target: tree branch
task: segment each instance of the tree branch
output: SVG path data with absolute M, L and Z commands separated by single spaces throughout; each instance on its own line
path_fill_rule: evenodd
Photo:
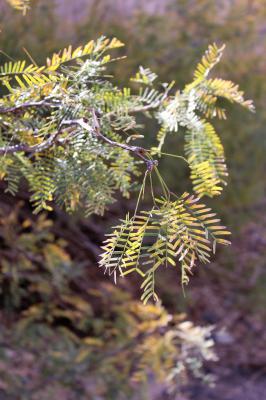
M 146 163 L 147 169 L 150 172 L 157 164 L 157 160 L 153 160 L 146 157 L 148 150 L 142 147 L 138 146 L 133 146 L 126 144 L 117 142 L 112 140 L 105 136 L 101 133 L 98 119 L 96 115 L 95 110 L 91 110 L 93 121 L 93 126 L 89 125 L 87 118 L 82 118 L 74 120 L 67 120 L 62 122 L 58 130 L 49 136 L 49 138 L 41 143 L 31 146 L 27 144 L 20 144 L 9 146 L 0 147 L 0 155 L 11 154 L 18 152 L 23 152 L 32 154 L 44 151 L 45 150 L 56 144 L 58 137 L 62 132 L 64 126 L 69 126 L 69 127 L 77 125 L 89 132 L 96 137 L 99 138 L 113 147 L 119 147 L 125 150 L 133 153 L 140 158 Z M 58 142 L 59 146 L 60 144 L 59 140 Z
M 101 133 L 100 128 L 99 121 L 97 117 L 94 108 L 90 111 L 92 112 L 93 122 L 93 127 L 91 127 L 87 124 L 87 120 L 83 119 L 80 123 L 80 127 L 81 126 L 85 129 L 90 131 L 97 137 L 101 139 L 113 147 L 119 147 L 124 149 L 130 152 L 132 152 L 146 163 L 147 169 L 148 171 L 152 171 L 152 169 L 158 164 L 157 160 L 152 160 L 146 157 L 145 155 L 147 154 L 148 150 L 142 147 L 138 146 L 132 146 L 127 144 L 116 142 L 108 138 Z
M 141 112 L 146 112 L 152 110 L 156 110 L 162 103 L 164 101 L 167 99 L 170 91 L 173 86 L 171 83 L 165 90 L 163 95 L 160 100 L 150 104 L 135 106 L 137 107 L 128 108 L 127 112 L 129 113 L 127 114 L 133 114 Z M 104 116 L 108 117 L 111 117 L 116 114 L 116 111 L 111 111 Z
M 49 107 L 55 107 L 58 105 L 45 101 L 47 100 L 42 100 L 44 101 L 32 102 L 28 102 L 11 107 L 5 108 L 0 107 L 0 114 L 16 113 L 20 112 L 29 108 L 44 107 L 42 106 Z
M 64 126 L 75 125 L 78 123 L 74 120 L 72 121 L 64 121 L 61 123 L 61 127 L 55 132 L 49 136 L 49 138 L 41 143 L 31 146 L 27 144 L 23 144 L 23 143 L 15 145 L 10 146 L 6 146 L 0 147 L 0 155 L 13 154 L 19 152 L 24 152 L 33 154 L 36 153 L 41 152 L 49 148 L 57 142 L 58 136 L 62 133 L 63 127 Z

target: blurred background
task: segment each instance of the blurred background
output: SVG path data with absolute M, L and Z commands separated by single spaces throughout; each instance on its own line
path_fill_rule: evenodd
M 214 262 L 196 270 L 184 297 L 174 270 L 163 271 L 158 279 L 162 305 L 143 307 L 138 301 L 137 283 L 122 280 L 116 288 L 97 267 L 99 247 L 105 233 L 126 211 L 134 208 L 134 202 L 119 199 L 102 218 L 96 216 L 84 221 L 78 214 L 70 217 L 61 210 L 32 218 L 26 187 L 15 199 L 5 193 L 1 183 L 0 208 L 0 400 L 17 399 L 59 400 L 86 399 L 152 399 L 213 400 L 264 399 L 266 391 L 266 220 L 265 212 L 266 196 L 265 174 L 266 170 L 266 113 L 265 109 L 266 91 L 266 0 L 122 0 L 35 0 L 26 16 L 8 6 L 4 0 L 0 0 L 0 62 L 7 62 L 7 56 L 17 59 L 27 58 L 28 52 L 38 64 L 43 63 L 48 55 L 70 44 L 79 45 L 103 35 L 115 36 L 124 42 L 127 59 L 113 65 L 113 75 L 124 85 L 140 65 L 151 68 L 164 82 L 175 80 L 181 89 L 190 80 L 197 62 L 210 43 L 226 44 L 226 52 L 215 74 L 236 82 L 255 103 L 256 113 L 251 114 L 234 105 L 229 105 L 228 120 L 214 122 L 224 144 L 229 170 L 229 183 L 220 198 L 209 201 L 233 233 L 231 247 L 219 251 Z M 162 174 L 174 191 L 180 193 L 190 188 L 188 171 L 181 161 L 164 159 L 160 162 Z M 174 350 L 168 349 L 165 336 L 162 348 L 157 346 L 161 339 L 162 318 L 170 318 L 193 338 L 190 344 L 180 342 Z M 214 325 L 211 336 L 218 361 L 206 361 L 198 374 L 196 365 L 191 366 L 187 360 L 203 353 L 208 344 L 202 329 Z M 168 389 L 169 369 L 166 358 L 176 352 L 176 379 Z M 157 128 L 149 121 L 144 132 L 148 142 L 153 143 Z M 175 139 L 167 144 L 172 153 L 178 153 L 182 142 Z M 147 354 L 147 360 L 138 361 L 140 352 Z M 181 324 L 189 319 L 191 325 Z M 215 375 L 215 386 L 210 378 Z

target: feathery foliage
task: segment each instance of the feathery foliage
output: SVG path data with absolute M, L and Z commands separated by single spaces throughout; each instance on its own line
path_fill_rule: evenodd
M 133 218 L 127 216 L 108 238 L 104 246 L 100 264 L 116 281 L 118 276 L 125 276 L 133 272 L 138 273 L 143 279 L 141 286 L 143 290 L 142 300 L 146 303 L 150 298 L 158 299 L 155 288 L 155 276 L 159 267 L 180 263 L 181 282 L 184 287 L 188 282 L 191 271 L 196 262 L 209 262 L 211 252 L 215 252 L 216 244 L 230 244 L 222 237 L 229 234 L 212 212 L 192 195 L 175 196 L 169 189 L 160 174 L 156 157 L 164 156 L 163 147 L 169 133 L 176 134 L 181 128 L 185 135 L 185 156 L 172 155 L 185 159 L 190 167 L 193 186 L 198 197 L 220 195 L 227 174 L 222 143 L 213 126 L 206 118 L 225 117 L 225 112 L 217 103 L 222 98 L 239 104 L 253 112 L 252 102 L 244 100 L 243 94 L 234 83 L 217 78 L 209 78 L 209 73 L 220 60 L 224 47 L 210 46 L 198 65 L 192 82 L 181 91 L 174 91 L 174 82 L 160 83 L 157 76 L 150 69 L 141 67 L 131 80 L 133 87 L 118 87 L 106 72 L 109 63 L 122 57 L 111 58 L 109 51 L 124 46 L 119 40 L 102 37 L 73 50 L 71 46 L 49 58 L 45 66 L 27 65 L 25 61 L 9 62 L 0 67 L 0 80 L 11 92 L 0 99 L 0 153 L 2 157 L 1 176 L 7 183 L 7 190 L 14 194 L 19 188 L 21 178 L 27 181 L 35 214 L 44 209 L 50 211 L 55 201 L 69 212 L 83 210 L 86 216 L 95 213 L 102 215 L 108 205 L 113 202 L 117 191 L 128 198 L 136 186 L 137 177 L 145 174 Z M 141 139 L 146 135 L 143 126 L 139 124 L 139 114 L 154 118 L 160 126 L 158 137 L 159 146 L 148 149 L 135 144 L 135 140 Z M 149 180 L 153 202 L 152 210 L 138 211 Z M 161 193 L 155 199 L 152 182 L 153 176 L 160 183 Z
M 144 279 L 141 287 L 143 291 L 142 300 L 146 303 L 152 296 L 154 300 L 158 300 L 155 289 L 155 273 L 160 266 L 176 266 L 176 258 L 180 263 L 182 285 L 186 285 L 189 280 L 189 275 L 197 260 L 204 263 L 209 262 L 210 254 L 215 251 L 216 244 L 220 243 L 226 245 L 231 243 L 222 237 L 231 233 L 219 225 L 220 221 L 213 212 L 203 204 L 199 203 L 197 198 L 185 192 L 179 199 L 172 201 L 163 198 L 155 200 L 155 207 L 149 211 L 142 211 L 139 215 L 135 215 L 131 218 L 127 217 L 113 232 L 106 241 L 103 247 L 104 252 L 100 264 L 111 275 L 113 275 L 116 282 L 118 272 L 122 277 L 136 271 Z
M 194 189 L 200 196 L 207 195 L 212 196 L 221 194 L 222 188 L 221 184 L 226 185 L 225 177 L 228 175 L 226 166 L 224 160 L 224 150 L 219 137 L 216 133 L 213 126 L 209 123 L 204 121 L 202 124 L 202 128 L 196 133 L 192 131 L 187 131 L 185 135 L 185 151 L 191 170 L 191 179 L 194 185 Z
M 244 99 L 243 92 L 239 90 L 238 86 L 229 81 L 217 78 L 213 79 L 208 78 L 210 73 L 214 67 L 220 60 L 225 46 L 219 48 L 213 43 L 208 49 L 196 69 L 193 82 L 188 84 L 182 92 L 177 92 L 173 99 L 170 100 L 164 110 L 158 113 L 158 118 L 162 125 L 158 135 L 158 143 L 157 151 L 159 155 L 168 132 L 177 132 L 180 126 L 185 128 L 185 151 L 191 170 L 191 177 L 195 192 L 200 196 L 206 195 L 212 197 L 221 193 L 223 187 L 226 183 L 225 178 L 227 174 L 223 147 L 220 139 L 214 128 L 206 119 L 216 117 L 221 118 L 226 118 L 225 110 L 217 104 L 219 98 L 223 98 L 231 102 L 237 103 L 251 111 L 255 111 L 252 101 Z M 152 150 L 156 153 L 156 148 Z

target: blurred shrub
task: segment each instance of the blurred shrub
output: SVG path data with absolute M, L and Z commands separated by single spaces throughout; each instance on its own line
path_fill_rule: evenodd
M 0 225 L 0 236 L 2 245 L 0 268 L 0 297 L 2 305 L 1 319 L 4 327 L 1 332 L 0 365 L 1 376 L 0 387 L 6 394 L 24 399 L 48 399 L 50 395 L 64 391 L 64 399 L 71 399 L 78 395 L 84 400 L 89 394 L 101 399 L 127 399 L 135 393 L 144 398 L 145 388 L 153 383 L 160 385 L 165 390 L 174 394 L 192 376 L 205 379 L 210 378 L 204 373 L 203 361 L 216 359 L 210 337 L 211 329 L 198 327 L 184 320 L 184 315 L 171 315 L 160 305 L 151 305 L 145 306 L 124 291 L 108 284 L 82 283 L 88 280 L 86 270 L 72 261 L 66 247 L 67 243 L 52 234 L 53 222 L 42 215 L 34 220 L 25 217 L 19 206 L 7 215 L 1 214 Z

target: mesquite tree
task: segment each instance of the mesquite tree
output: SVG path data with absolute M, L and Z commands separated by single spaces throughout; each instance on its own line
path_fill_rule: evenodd
M 244 99 L 242 91 L 233 82 L 209 76 L 213 68 L 220 60 L 225 46 L 210 45 L 196 68 L 192 82 L 182 90 L 176 90 L 175 82 L 160 83 L 157 76 L 150 69 L 141 67 L 127 87 L 118 87 L 106 69 L 111 62 L 119 62 L 121 57 L 111 58 L 109 51 L 124 46 L 119 40 L 102 37 L 73 50 L 71 46 L 47 59 L 46 65 L 39 66 L 22 61 L 8 62 L 0 67 L 0 81 L 4 94 L 0 101 L 0 154 L 1 158 L 0 177 L 7 182 L 7 191 L 16 194 L 22 178 L 27 181 L 35 213 L 52 209 L 54 202 L 71 212 L 82 209 L 87 217 L 93 213 L 102 215 L 107 206 L 114 201 L 115 193 L 119 191 L 127 198 L 136 188 L 136 181 L 141 183 L 134 214 L 125 217 L 107 238 L 103 246 L 103 252 L 99 265 L 116 280 L 118 275 L 123 276 L 136 272 L 144 279 L 141 286 L 143 290 L 142 300 L 146 303 L 150 298 L 157 299 L 155 288 L 155 276 L 159 267 L 180 265 L 182 285 L 186 285 L 192 268 L 198 260 L 204 263 L 209 262 L 211 253 L 215 253 L 216 244 L 226 245 L 230 243 L 226 238 L 229 233 L 212 211 L 200 201 L 203 196 L 218 196 L 226 183 L 227 171 L 222 143 L 213 126 L 209 121 L 216 117 L 226 119 L 226 112 L 220 98 L 239 104 L 249 110 L 254 111 L 253 103 Z M 172 192 L 160 174 L 160 157 L 177 157 L 176 162 L 187 162 L 195 195 L 186 193 L 179 195 Z M 157 146 L 149 148 L 145 145 L 146 131 L 138 116 L 154 118 L 159 126 Z M 168 135 L 185 135 L 184 154 L 169 154 L 162 151 Z M 146 192 L 150 192 L 152 206 L 148 211 L 140 206 Z M 161 193 L 155 196 L 154 183 L 160 184 Z

